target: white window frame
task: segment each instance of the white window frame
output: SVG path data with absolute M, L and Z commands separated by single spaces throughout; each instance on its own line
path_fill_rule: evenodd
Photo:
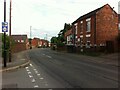
M 89 32 L 91 31 L 91 18 L 87 18 L 89 19 L 86 19 L 86 31 Z

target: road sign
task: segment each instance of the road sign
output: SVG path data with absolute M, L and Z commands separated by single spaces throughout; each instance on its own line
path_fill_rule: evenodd
M 2 22 L 2 32 L 8 32 L 8 22 Z

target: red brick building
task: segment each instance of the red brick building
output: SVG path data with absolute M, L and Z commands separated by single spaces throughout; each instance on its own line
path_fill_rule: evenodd
M 40 39 L 40 41 L 39 46 L 42 47 L 49 47 L 49 41 L 42 39 Z
M 73 40 L 72 35 L 73 37 L 72 28 L 68 30 L 65 32 L 65 37 L 67 41 L 66 44 L 69 45 L 73 45 Z
M 37 48 L 39 45 L 40 39 L 38 38 L 34 38 L 31 40 L 32 48 Z
M 14 53 L 22 51 L 29 49 L 29 42 L 27 36 L 28 35 L 13 35 L 11 36 L 13 41 L 12 50 L 13 54 Z
M 103 51 L 106 50 L 110 52 L 112 52 L 117 51 L 118 47 L 117 49 L 117 43 L 116 38 L 118 35 L 118 14 L 111 8 L 109 4 L 107 4 L 103 6 L 82 16 L 80 17 L 72 23 L 73 28 L 72 29 L 73 37 L 72 35 L 73 41 L 73 43 L 76 48 L 77 48 L 76 50 L 84 51 L 88 50 L 97 51 L 95 50 L 99 51 Z

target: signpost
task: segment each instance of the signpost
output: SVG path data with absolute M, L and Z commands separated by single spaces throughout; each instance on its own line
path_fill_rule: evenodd
M 8 22 L 2 22 L 2 32 L 8 32 Z

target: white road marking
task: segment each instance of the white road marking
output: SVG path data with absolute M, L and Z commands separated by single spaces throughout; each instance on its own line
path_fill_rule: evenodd
M 30 66 L 33 66 L 31 63 Z
M 44 55 L 46 54 L 41 54 Z
M 40 79 L 42 80 L 45 79 L 41 77 Z
M 28 72 L 28 74 L 31 74 L 31 72 Z
M 31 78 L 34 76 L 30 75 L 28 76 Z
M 30 70 L 29 69 L 25 70 L 29 72 Z
M 36 82 L 35 81 L 34 77 L 32 80 L 32 83 Z
M 34 88 L 38 88 L 40 86 L 36 85 L 35 84 Z
M 35 71 L 36 71 L 36 69 L 32 69 Z
M 27 69 L 28 69 L 28 67 L 24 67 Z
M 52 57 L 47 55 L 48 58 L 52 58 Z
M 36 74 L 39 76 L 40 76 L 40 74 Z
M 38 72 L 39 71 L 35 71 L 36 75 Z

